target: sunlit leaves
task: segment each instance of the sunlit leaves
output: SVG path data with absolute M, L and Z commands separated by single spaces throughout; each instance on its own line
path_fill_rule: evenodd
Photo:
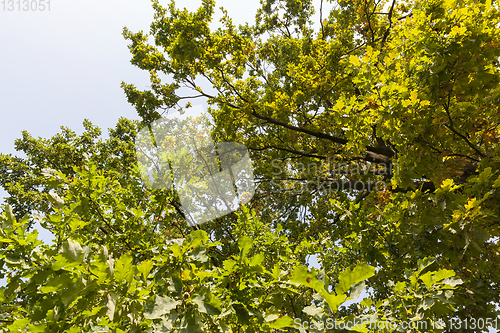
M 337 294 L 342 294 L 346 292 L 351 286 L 360 282 L 374 275 L 376 269 L 365 264 L 361 265 L 357 265 L 352 271 L 348 269 L 339 275 L 339 282 L 335 289 Z
M 148 309 L 146 310 L 144 315 L 146 319 L 160 319 L 163 315 L 168 314 L 171 310 L 175 309 L 180 302 L 168 297 L 155 296 L 154 304 L 150 310 Z
M 118 283 L 125 281 L 125 282 L 130 283 L 134 275 L 135 268 L 132 262 L 133 258 L 127 254 L 123 254 L 119 259 L 115 261 L 114 268 L 114 277 Z

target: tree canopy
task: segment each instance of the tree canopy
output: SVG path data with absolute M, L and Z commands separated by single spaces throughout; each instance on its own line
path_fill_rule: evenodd
M 153 0 L 155 15 L 149 33 L 124 31 L 132 56 L 132 64 L 150 73 L 151 89 L 142 91 L 133 84 L 121 83 L 128 100 L 137 109 L 141 122 L 120 119 L 107 140 L 99 139 L 101 131 L 86 120 L 84 133 L 79 136 L 67 128 L 50 139 L 36 139 L 25 132 L 15 145 L 26 157 L 0 155 L 0 183 L 9 193 L 0 222 L 0 277 L 8 281 L 0 290 L 0 332 L 306 332 L 329 331 L 483 332 L 498 323 L 500 295 L 500 130 L 499 5 L 497 1 L 449 0 L 383 1 L 362 0 L 313 3 L 309 0 L 262 0 L 254 22 L 236 26 L 223 8 L 222 28 L 210 29 L 216 2 L 204 0 L 196 12 L 178 9 L 173 1 L 165 6 Z M 256 185 L 255 196 L 236 211 L 194 227 L 186 221 L 176 190 L 152 188 L 143 182 L 136 157 L 135 140 L 138 132 L 169 112 L 207 101 L 214 128 L 212 135 L 215 142 L 238 142 L 249 148 Z M 53 244 L 42 243 L 32 225 L 37 221 L 54 235 Z M 343 306 L 344 301 L 357 298 L 365 289 L 366 296 L 361 302 Z M 318 268 L 307 264 L 310 256 L 317 256 Z M 320 22 L 312 22 L 314 12 L 319 12 Z

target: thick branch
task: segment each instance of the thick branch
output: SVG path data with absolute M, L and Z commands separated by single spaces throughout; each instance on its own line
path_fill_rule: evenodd
M 349 142 L 347 141 L 349 140 L 341 138 L 332 136 L 328 134 L 316 131 L 311 130 L 300 126 L 296 126 L 288 124 L 284 122 L 267 116 L 262 115 L 258 113 L 254 110 L 252 113 L 255 117 L 266 121 L 273 124 L 293 130 L 299 132 L 311 135 L 315 137 L 328 140 L 332 142 L 344 145 Z M 390 149 L 386 147 L 375 147 L 367 146 L 367 154 L 365 160 L 376 163 L 390 163 L 390 158 L 394 156 L 394 152 Z
M 395 4 L 396 0 L 393 0 L 391 7 L 388 13 L 388 17 L 389 25 L 386 30 L 383 37 L 382 38 L 381 45 L 382 49 L 389 35 L 390 30 L 392 27 L 392 17 Z
M 319 177 L 315 180 L 304 178 L 282 177 L 284 178 L 273 178 L 273 180 L 306 181 L 307 185 L 301 189 L 308 190 L 315 189 L 325 191 L 351 190 L 372 192 L 374 191 L 378 192 L 388 190 L 395 192 L 407 192 L 414 190 L 411 188 L 402 188 L 400 187 L 392 189 L 388 186 L 386 182 L 380 181 L 367 181 L 345 180 L 326 177 Z M 414 185 L 423 192 L 429 191 L 430 192 L 434 192 L 436 188 L 433 182 L 415 182 Z
M 328 158 L 320 155 L 316 155 L 302 151 L 283 148 L 277 146 L 271 145 L 269 145 L 264 147 L 258 148 L 248 147 L 248 149 L 256 151 L 260 151 L 268 149 L 275 149 L 284 151 L 289 152 L 293 154 L 302 156 L 306 157 L 310 157 L 319 159 L 323 160 Z
M 312 130 L 299 126 L 295 126 L 273 118 L 260 114 L 253 107 L 252 115 L 257 118 L 279 126 L 287 128 L 291 130 L 311 135 L 318 138 L 328 140 L 332 142 L 344 145 L 349 141 L 346 139 L 337 137 L 324 133 Z M 391 163 L 390 158 L 394 156 L 394 152 L 388 147 L 375 147 L 367 146 L 367 154 L 364 160 L 375 163 L 384 163 L 388 164 Z M 240 109 L 242 108 L 228 102 L 222 101 L 214 96 L 205 93 L 199 89 L 199 92 L 206 97 L 214 99 L 235 109 Z M 240 95 L 236 88 L 224 77 L 223 73 L 221 73 L 224 80 L 229 86 L 238 96 L 242 101 L 249 103 L 244 97 Z M 192 86 L 197 87 L 193 82 L 189 82 Z

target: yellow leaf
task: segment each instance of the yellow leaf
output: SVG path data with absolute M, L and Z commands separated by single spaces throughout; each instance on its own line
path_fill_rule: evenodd
M 410 94 L 410 99 L 412 104 L 414 105 L 417 101 L 418 93 L 416 91 L 412 91 Z
M 350 62 L 356 66 L 359 66 L 360 65 L 360 61 L 359 60 L 356 56 L 352 55 L 350 55 L 349 60 L 350 58 Z
M 373 48 L 371 46 L 367 46 L 366 51 L 367 56 L 369 57 L 371 56 L 373 52 Z
M 487 0 L 485 5 L 486 7 L 486 11 L 489 11 L 491 7 L 492 3 L 492 2 L 491 0 Z
M 467 204 L 465 205 L 465 209 L 468 211 L 472 209 L 473 207 L 474 209 L 474 204 L 476 200 L 476 198 L 472 198 L 474 199 L 469 200 Z
M 182 270 L 181 277 L 184 280 L 190 280 L 190 272 L 186 270 L 184 270 L 183 272 Z

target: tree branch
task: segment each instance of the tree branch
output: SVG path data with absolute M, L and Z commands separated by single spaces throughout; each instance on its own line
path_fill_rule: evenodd
M 393 11 L 395 4 L 396 0 L 393 0 L 391 7 L 388 13 L 388 17 L 389 25 L 385 32 L 381 42 L 381 48 L 383 48 L 387 39 L 389 35 L 390 30 L 392 27 L 392 17 Z

